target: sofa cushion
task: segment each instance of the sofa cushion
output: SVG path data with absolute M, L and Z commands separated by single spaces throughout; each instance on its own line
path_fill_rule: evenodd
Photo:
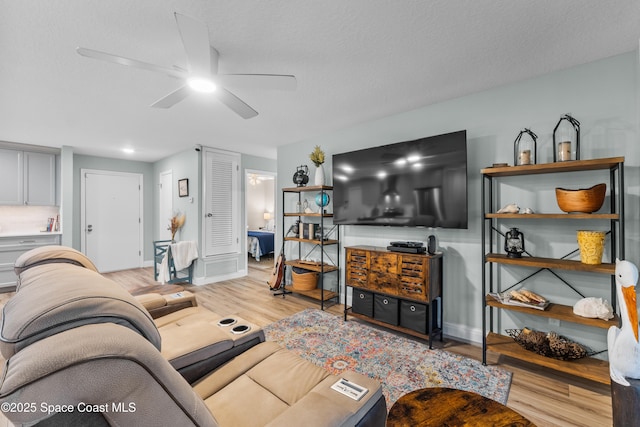
M 161 294 L 157 293 L 146 293 L 148 294 L 136 295 L 135 297 L 147 310 L 151 312 L 153 310 L 167 305 L 167 300 Z
M 282 401 L 269 390 L 259 386 L 246 376 L 240 376 L 222 391 L 205 400 L 206 405 L 212 414 L 216 414 L 216 419 L 221 426 L 228 427 L 238 426 L 247 427 L 259 427 L 267 425 L 270 421 L 289 409 L 289 405 Z M 284 367 L 278 368 L 281 372 Z
M 28 269 L 22 273 L 22 280 L 26 285 L 9 300 L 2 310 L 2 319 L 0 325 L 0 350 L 6 359 L 24 347 L 47 336 L 85 324 L 110 322 L 121 324 L 139 333 L 160 350 L 161 338 L 151 317 L 141 304 L 119 285 L 90 269 L 83 268 L 70 264 L 45 264 Z
M 69 247 L 53 245 L 49 245 L 32 249 L 19 256 L 14 265 L 14 271 L 18 276 L 29 268 L 44 264 L 53 263 L 68 263 L 80 266 L 98 272 L 97 268 L 89 258 L 81 252 Z
M 272 342 L 265 342 L 255 346 L 206 377 L 194 386 L 194 390 L 204 399 L 207 406 L 221 426 L 286 426 L 290 425 L 321 426 L 333 425 L 337 426 L 357 424 L 382 396 L 381 386 L 376 381 L 354 372 L 345 372 L 343 377 L 370 390 L 358 401 L 349 398 L 330 388 L 339 378 L 319 367 Z

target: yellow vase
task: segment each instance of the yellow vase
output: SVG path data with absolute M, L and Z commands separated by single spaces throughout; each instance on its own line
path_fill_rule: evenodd
M 606 233 L 603 231 L 599 231 L 579 230 L 577 233 L 577 239 L 580 249 L 581 262 L 587 264 L 593 264 L 591 265 L 601 264 L 604 250 Z

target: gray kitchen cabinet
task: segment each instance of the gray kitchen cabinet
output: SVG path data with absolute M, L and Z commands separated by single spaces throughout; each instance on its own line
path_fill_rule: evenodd
M 31 235 L 4 237 L 0 237 L 0 292 L 5 292 L 13 290 L 16 284 L 17 278 L 14 272 L 14 264 L 18 257 L 24 253 L 37 247 L 49 245 L 60 245 L 60 234 L 42 234 L 40 235 Z
M 5 149 L 0 149 L 0 205 L 29 205 L 48 206 L 56 204 L 56 159 L 55 154 Z

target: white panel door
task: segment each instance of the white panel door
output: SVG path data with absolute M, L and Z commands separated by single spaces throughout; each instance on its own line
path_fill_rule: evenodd
M 173 196 L 172 171 L 166 171 L 159 174 L 159 221 L 158 240 L 171 240 L 170 220 L 173 215 Z
M 240 231 L 241 223 L 240 219 L 239 164 L 240 155 L 214 150 L 205 150 L 203 157 L 204 165 L 204 227 L 205 256 L 210 256 L 240 252 Z
M 142 267 L 142 232 L 143 228 L 142 219 L 142 175 L 138 174 L 101 171 L 88 171 L 82 170 L 82 214 L 81 222 L 83 229 L 82 250 L 96 265 L 100 272 L 107 272 Z

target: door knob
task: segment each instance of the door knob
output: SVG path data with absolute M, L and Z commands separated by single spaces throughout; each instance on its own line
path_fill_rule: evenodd
M 212 213 L 208 213 L 207 212 L 206 217 L 213 217 L 213 214 Z
M 88 225 L 87 228 L 87 232 L 92 232 L 92 225 Z

